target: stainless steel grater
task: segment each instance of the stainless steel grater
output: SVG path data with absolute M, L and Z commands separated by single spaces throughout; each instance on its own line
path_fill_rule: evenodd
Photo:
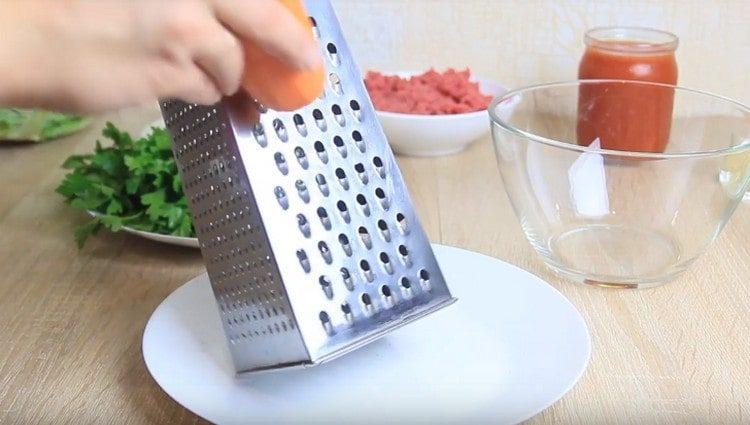
M 454 302 L 416 215 L 392 153 L 377 120 L 359 72 L 352 59 L 332 7 L 327 0 L 307 0 L 307 9 L 326 60 L 328 80 L 323 97 L 295 112 L 276 112 L 257 105 L 259 119 L 254 121 L 228 100 L 207 107 L 171 100 L 160 103 L 163 115 L 174 142 L 174 151 L 230 349 L 237 373 L 319 364 L 364 345 L 401 326 Z

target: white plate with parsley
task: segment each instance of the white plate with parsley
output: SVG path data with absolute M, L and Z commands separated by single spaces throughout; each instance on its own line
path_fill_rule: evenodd
M 200 248 L 198 238 L 192 237 L 175 236 L 157 233 L 153 232 L 143 231 L 124 226 L 121 231 L 142 237 L 143 238 L 163 243 L 179 246 L 194 248 Z M 95 217 L 100 214 L 89 210 L 89 216 Z
M 160 242 L 189 247 L 199 247 L 171 148 L 171 140 L 162 123 L 157 122 L 147 128 L 139 138 L 135 139 L 109 122 L 102 132 L 108 143 L 97 142 L 93 152 L 81 155 L 71 155 L 62 166 L 69 171 L 57 189 L 69 205 L 87 213 L 93 218 L 75 230 L 75 240 L 81 248 L 88 238 L 102 229 L 107 229 L 114 232 L 122 231 Z

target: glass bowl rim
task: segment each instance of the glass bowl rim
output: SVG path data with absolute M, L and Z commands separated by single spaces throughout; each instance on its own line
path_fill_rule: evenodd
M 740 152 L 750 149 L 750 137 L 743 143 L 724 148 L 713 150 L 663 153 L 617 150 L 597 148 L 564 142 L 531 133 L 516 127 L 500 118 L 496 111 L 500 103 L 519 95 L 530 92 L 557 87 L 574 86 L 580 86 L 584 84 L 619 83 L 672 88 L 678 91 L 692 93 L 709 97 L 732 104 L 746 114 L 750 115 L 750 108 L 742 103 L 733 99 L 706 91 L 668 84 L 622 79 L 579 79 L 573 80 L 540 84 L 523 87 L 509 91 L 502 95 L 494 98 L 487 109 L 492 123 L 511 133 L 534 142 L 571 151 L 576 151 L 582 153 L 594 153 L 609 156 L 656 159 L 703 157 L 718 156 Z

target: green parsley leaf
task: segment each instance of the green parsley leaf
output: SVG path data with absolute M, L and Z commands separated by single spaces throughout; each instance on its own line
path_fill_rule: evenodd
M 101 134 L 110 142 L 103 143 L 97 139 L 92 153 L 81 155 L 72 155 L 63 162 L 63 168 L 70 170 L 56 190 L 74 208 L 95 213 L 97 217 L 75 230 L 75 241 L 82 247 L 88 237 L 96 233 L 103 227 L 113 231 L 119 231 L 124 227 L 176 236 L 195 237 L 195 231 L 181 184 L 176 163 L 171 150 L 171 140 L 166 129 L 155 128 L 145 137 L 134 140 L 129 133 L 119 129 L 111 123 L 107 123 Z M 2 125 L 2 116 L 0 112 L 0 125 Z

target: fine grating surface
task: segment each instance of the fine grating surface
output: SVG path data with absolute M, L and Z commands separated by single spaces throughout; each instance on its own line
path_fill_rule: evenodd
M 270 111 L 257 104 L 253 120 L 245 109 L 227 101 L 214 106 L 196 106 L 170 100 L 162 104 L 165 121 L 174 139 L 176 155 L 207 267 L 238 372 L 325 361 L 368 342 L 386 332 L 454 301 L 449 293 L 425 235 L 413 211 L 404 183 L 375 115 L 356 66 L 352 60 L 330 5 L 324 1 L 308 2 L 308 9 L 326 61 L 327 79 L 325 94 L 307 107 L 291 112 Z
M 277 269 L 255 204 L 250 201 L 252 193 L 235 145 L 226 141 L 226 125 L 220 118 L 218 108 L 189 105 L 180 102 L 168 101 L 162 104 L 165 122 L 173 137 L 175 153 L 206 265 L 222 317 L 223 325 L 234 357 L 243 357 L 235 352 L 235 346 L 255 342 L 274 345 L 297 345 L 297 361 L 303 361 L 307 356 L 303 346 L 297 341 L 300 337 Z M 267 361 L 276 361 L 274 356 Z

